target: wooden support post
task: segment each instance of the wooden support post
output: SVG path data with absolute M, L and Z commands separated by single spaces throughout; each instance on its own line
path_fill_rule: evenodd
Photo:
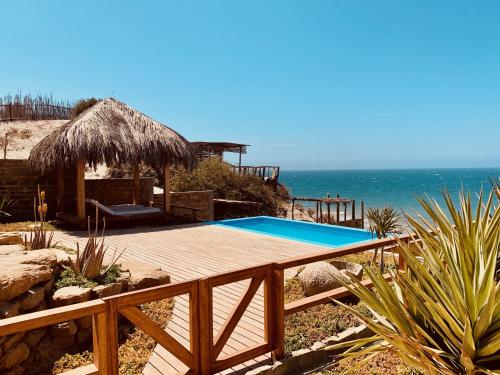
M 93 351 L 94 363 L 98 371 L 99 375 L 107 375 L 110 371 L 108 366 L 107 357 L 107 342 L 106 317 L 106 313 L 100 313 L 92 316 L 93 342 Z
M 365 222 L 364 217 L 364 201 L 361 201 L 361 226 L 363 230 L 365 225 L 364 220 Z
M 139 167 L 138 165 L 134 165 L 133 170 L 133 204 L 140 204 L 140 172 Z
M 284 299 L 284 270 L 273 270 L 274 278 L 274 289 L 275 327 L 274 325 L 275 335 L 274 350 L 272 351 L 272 355 L 273 361 L 278 361 L 284 357 L 285 345 L 285 313 L 284 306 L 285 308 Z
M 193 355 L 193 366 L 191 370 L 193 375 L 200 375 L 200 335 L 201 337 L 200 328 L 200 321 L 198 316 L 199 308 L 199 285 L 197 282 L 192 289 L 189 295 L 189 311 L 190 333 L 190 349 Z
M 167 164 L 164 167 L 164 213 L 166 214 L 171 211 L 170 210 L 171 199 L 170 194 L 170 166 L 171 165 Z
M 264 281 L 264 333 L 265 341 L 269 343 L 271 348 L 275 348 L 275 314 L 276 316 L 275 309 L 274 284 L 273 265 L 269 265 L 266 271 L 266 275 Z
M 321 201 L 319 201 L 320 209 L 319 208 L 320 216 L 320 223 L 323 223 L 323 210 L 322 212 L 323 202 Z
M 316 201 L 316 221 L 318 224 L 319 220 L 319 201 Z
M 344 203 L 344 221 L 348 220 L 347 219 L 347 203 Z
M 292 198 L 292 220 L 294 220 L 294 212 L 295 202 L 295 198 Z
M 327 213 L 328 217 L 327 222 L 329 224 L 331 224 L 331 203 L 329 202 L 327 202 Z
M 76 172 L 76 191 L 77 211 L 77 215 L 78 219 L 82 220 L 86 220 L 85 199 L 85 162 L 82 158 L 77 161 Z
M 239 162 L 238 164 L 239 174 L 241 174 L 241 170 L 242 158 L 242 146 L 240 146 L 239 149 Z
M 116 299 L 108 299 L 110 300 L 105 300 L 106 304 L 106 331 L 105 340 L 106 344 L 107 370 L 106 375 L 118 375 L 119 364 L 118 361 L 118 320 L 117 303 Z
M 200 334 L 199 338 L 200 352 L 200 375 L 207 375 L 211 374 L 211 366 L 213 362 L 213 322 L 212 291 L 207 278 L 199 280 L 199 304 Z
M 338 225 L 340 221 L 340 204 L 341 203 L 337 202 L 336 207 L 336 224 Z M 340 198 L 339 194 L 337 194 L 336 198 Z
M 354 224 L 354 222 L 356 217 L 355 204 L 356 204 L 355 200 L 352 200 L 352 211 L 351 218 Z
M 64 212 L 64 167 L 62 166 L 58 166 L 57 177 L 57 206 L 58 212 Z

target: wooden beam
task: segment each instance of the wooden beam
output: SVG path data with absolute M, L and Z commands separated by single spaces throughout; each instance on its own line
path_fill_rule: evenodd
M 58 212 L 64 212 L 64 167 L 62 166 L 58 166 L 57 177 L 57 206 Z
M 275 333 L 274 338 L 272 356 L 273 362 L 283 358 L 285 353 L 285 321 L 284 288 L 284 270 L 273 270 L 273 281 L 274 293 L 273 293 L 275 313 L 274 330 Z
M 244 293 L 240 298 L 228 316 L 228 318 L 221 327 L 215 339 L 214 352 L 214 358 L 217 358 L 243 315 L 263 280 L 263 278 L 254 277 L 251 281 Z
M 81 220 L 85 220 L 86 216 L 85 203 L 85 162 L 83 159 L 79 159 L 77 163 L 76 170 L 76 189 L 77 211 L 77 217 Z
M 140 172 L 139 167 L 138 165 L 134 165 L 133 170 L 133 204 L 140 204 Z
M 105 300 L 106 308 L 105 316 L 106 320 L 105 326 L 106 330 L 106 375 L 118 375 L 119 364 L 118 361 L 118 350 L 119 346 L 118 335 L 118 319 L 117 304 L 115 299 Z
M 118 311 L 136 326 L 144 331 L 148 335 L 151 337 L 163 347 L 190 368 L 192 368 L 193 362 L 193 356 L 187 349 L 150 318 L 136 307 L 131 307 Z
M 169 212 L 170 212 L 171 197 L 170 194 L 170 166 L 171 165 L 167 164 L 164 167 L 164 212 L 165 214 Z

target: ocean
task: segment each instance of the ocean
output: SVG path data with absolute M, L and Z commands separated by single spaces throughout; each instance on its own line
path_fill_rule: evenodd
M 372 207 L 388 205 L 405 211 L 409 213 L 421 212 L 416 196 L 428 195 L 443 204 L 442 193 L 444 189 L 448 190 L 456 201 L 461 187 L 475 195 L 482 187 L 488 191 L 491 187 L 490 181 L 500 177 L 500 168 L 474 168 L 472 169 L 396 169 L 374 170 L 284 170 L 280 171 L 280 182 L 288 188 L 292 196 L 325 197 L 328 192 L 333 196 L 338 194 L 342 197 L 356 199 L 358 208 L 361 200 L 365 201 L 365 207 Z

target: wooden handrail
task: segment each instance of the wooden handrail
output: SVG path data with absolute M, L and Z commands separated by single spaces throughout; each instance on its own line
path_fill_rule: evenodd
M 55 308 L 13 317 L 0 320 L 0 337 L 20 332 L 36 329 L 47 326 L 92 315 L 99 313 L 103 313 L 105 310 L 105 303 L 101 300 L 93 300 L 90 301 L 62 307 Z
M 344 246 L 334 249 L 223 273 L 198 279 L 149 288 L 68 306 L 56 308 L 0 320 L 0 337 L 56 324 L 62 322 L 92 315 L 93 327 L 94 364 L 67 372 L 67 375 L 118 374 L 118 315 L 121 314 L 145 332 L 188 367 L 191 374 L 213 374 L 271 351 L 274 359 L 282 358 L 284 354 L 284 345 L 285 317 L 291 314 L 350 295 L 346 288 L 342 287 L 289 303 L 284 303 L 284 270 L 311 263 L 383 247 L 395 249 L 400 242 L 411 243 L 417 240 L 413 235 L 398 237 Z M 189 316 L 190 346 L 189 350 L 137 308 L 141 304 L 177 296 L 189 294 Z M 221 357 L 222 351 L 262 283 L 264 292 L 264 316 L 265 336 L 262 343 Z M 213 289 L 221 286 L 250 279 L 250 283 L 226 319 L 214 340 L 213 333 Z M 371 280 L 365 280 L 361 283 L 368 287 L 372 286 Z M 404 262 L 401 256 L 399 266 L 404 268 Z M 386 274 L 385 278 L 390 280 L 390 275 Z

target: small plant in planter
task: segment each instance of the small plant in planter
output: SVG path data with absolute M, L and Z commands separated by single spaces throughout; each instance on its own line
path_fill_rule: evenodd
M 108 265 L 104 266 L 104 259 L 108 249 L 105 245 L 105 219 L 103 219 L 103 229 L 99 236 L 98 219 L 98 211 L 96 208 L 96 223 L 95 230 L 91 233 L 90 224 L 90 216 L 88 219 L 88 240 L 82 252 L 78 243 L 77 244 L 76 260 L 69 258 L 69 265 L 61 274 L 60 280 L 56 284 L 57 289 L 65 286 L 76 285 L 86 287 L 93 287 L 97 285 L 104 285 L 114 282 L 120 274 L 120 269 L 117 262 L 125 250 L 124 250 L 117 256 L 115 251 Z

